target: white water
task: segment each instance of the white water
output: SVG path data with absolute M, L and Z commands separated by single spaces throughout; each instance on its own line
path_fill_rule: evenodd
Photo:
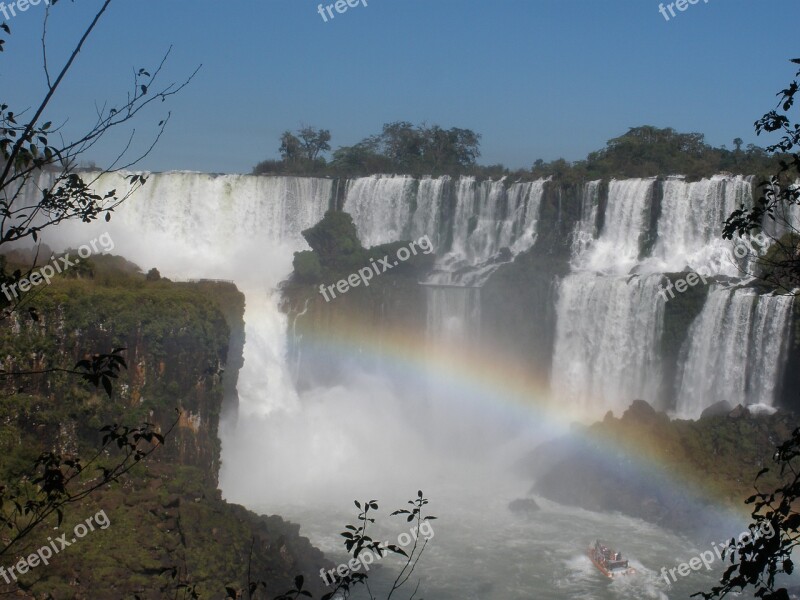
M 457 286 L 426 286 L 427 310 L 427 334 L 434 340 L 449 344 L 465 342 L 476 342 L 480 326 L 480 288 Z
M 416 179 L 406 176 L 374 176 L 348 181 L 344 210 L 350 213 L 357 227 L 361 242 L 366 247 L 409 238 L 411 208 L 417 185 Z M 422 211 L 430 215 L 433 210 Z
M 351 213 L 363 244 L 367 246 L 405 239 L 416 239 L 427 235 L 438 255 L 436 270 L 428 279 L 428 336 L 446 342 L 476 340 L 475 332 L 480 329 L 480 297 L 478 289 L 501 264 L 532 247 L 536 239 L 539 211 L 544 189 L 544 180 L 509 185 L 504 181 L 477 181 L 471 177 L 462 177 L 454 181 L 450 177 L 424 178 L 417 182 L 407 177 L 370 176 L 358 179 L 348 185 L 344 209 Z
M 561 399 L 598 413 L 625 408 L 636 397 L 658 405 L 661 368 L 659 357 L 666 297 L 659 294 L 663 273 L 700 269 L 704 274 L 744 276 L 753 248 L 748 240 L 725 241 L 720 237 L 725 219 L 734 209 L 752 202 L 750 178 L 719 176 L 690 183 L 676 176 L 664 181 L 656 241 L 649 254 L 643 246 L 653 209 L 654 179 L 610 181 L 602 231 L 596 232 L 598 193 L 597 182 L 585 185 L 581 218 L 574 230 L 572 245 L 572 273 L 561 282 L 557 307 L 556 339 L 550 386 Z M 773 404 L 785 357 L 791 303 L 787 299 L 766 297 L 758 302 L 757 318 L 750 309 L 756 299 L 753 291 L 743 291 L 736 294 L 733 312 L 726 311 L 725 293 L 710 294 L 701 315 L 689 331 L 682 363 L 682 376 L 674 385 L 678 391 L 677 414 L 696 418 L 704 408 L 721 399 L 735 404 Z
M 701 545 L 636 519 L 565 507 L 537 498 L 542 510 L 527 518 L 509 512 L 507 505 L 517 490 L 482 473 L 475 487 L 463 489 L 457 496 L 432 495 L 431 513 L 439 517 L 433 524 L 434 534 L 411 581 L 420 581 L 419 596 L 439 600 L 648 600 L 684 600 L 694 593 L 708 590 L 717 583 L 724 569 L 719 560 L 684 577 L 677 574 L 676 567 L 712 547 L 710 543 Z M 280 511 L 309 526 L 303 530 L 313 542 L 337 563 L 347 562 L 337 532 L 354 518 L 349 511 L 300 508 L 296 505 L 283 507 Z M 585 541 L 593 536 L 622 542 L 621 549 L 638 573 L 611 581 L 599 573 L 584 552 Z M 370 571 L 370 586 L 376 598 L 383 598 L 400 565 L 400 560 L 389 557 Z M 380 532 L 378 538 L 394 542 L 399 534 L 409 530 L 404 522 L 385 517 L 390 510 L 403 505 L 383 502 L 375 531 Z M 711 541 L 719 542 L 741 533 L 741 526 L 732 525 Z M 661 568 L 673 570 L 676 581 L 663 579 Z M 413 590 L 412 586 L 398 597 L 407 598 Z M 357 592 L 353 598 L 367 598 L 362 592 Z M 753 597 L 747 593 L 737 597 L 745 600 Z
M 456 210 L 452 225 L 453 241 L 442 259 L 442 270 L 450 272 L 458 268 L 481 265 L 493 257 L 503 248 L 508 248 L 515 255 L 531 247 L 535 241 L 536 229 L 544 182 L 522 183 L 513 184 L 506 189 L 504 181 L 492 181 L 477 182 L 472 178 L 460 178 L 456 188 Z M 465 278 L 471 283 L 483 283 L 484 278 Z M 450 283 L 461 283 L 457 275 Z
M 664 182 L 657 241 L 648 257 L 642 245 L 652 208 L 654 179 L 610 181 L 602 231 L 597 231 L 600 182 L 586 183 L 581 216 L 573 237 L 573 272 L 560 283 L 551 385 L 561 398 L 598 412 L 626 405 L 634 396 L 655 402 L 661 370 L 658 353 L 663 315 L 656 274 L 688 267 L 733 276 L 738 270 L 731 243 L 720 239 L 721 224 L 729 210 L 750 201 L 750 182 L 747 178 L 720 176 L 692 183 L 673 177 Z M 234 280 L 248 295 L 246 365 L 240 381 L 244 413 L 264 413 L 297 400 L 284 364 L 286 319 L 277 309 L 276 284 L 289 273 L 292 251 L 306 247 L 298 232 L 318 221 L 328 206 L 332 182 L 326 179 L 203 175 L 191 173 L 153 174 L 145 187 L 115 213 L 112 223 L 64 224 L 50 245 L 81 245 L 108 229 L 119 252 L 144 267 L 157 265 L 164 275 L 179 278 L 217 278 Z M 511 184 L 487 181 L 375 176 L 349 181 L 344 208 L 352 212 L 360 235 L 367 245 L 429 235 L 441 258 L 430 283 L 480 287 L 498 265 L 534 245 L 545 181 Z M 689 335 L 681 378 L 675 385 L 681 414 L 696 414 L 726 392 L 731 403 L 772 405 L 783 360 L 789 309 L 785 300 L 763 300 L 755 316 L 746 309 L 743 292 L 735 294 L 737 313 L 725 313 L 719 293 L 711 296 Z M 428 334 L 443 340 L 469 339 L 479 330 L 481 315 L 478 291 L 429 288 Z M 737 339 L 739 329 L 755 347 L 733 350 L 738 365 L 751 364 L 750 372 L 737 367 L 704 380 L 707 363 L 724 360 L 722 350 L 713 339 Z M 117 176 L 106 176 L 98 187 L 125 189 L 126 183 Z M 265 388 L 270 400 L 254 398 Z M 642 274 L 629 281 L 630 271 Z
M 589 251 L 579 256 L 578 269 L 617 274 L 627 274 L 637 262 L 642 251 L 642 239 L 646 232 L 648 217 L 655 179 L 632 179 L 623 181 L 615 180 L 609 182 L 608 198 L 603 229 Z M 588 189 L 586 193 L 593 193 L 593 189 Z
M 742 272 L 734 255 L 732 243 L 721 238 L 723 223 L 733 211 L 743 205 L 752 205 L 752 178 L 715 176 L 709 179 L 689 183 L 677 178 L 668 178 L 663 185 L 662 213 L 658 225 L 658 238 L 653 253 L 654 267 L 663 272 L 678 272 L 688 268 L 694 270 L 706 268 L 709 273 L 739 276 Z
M 792 298 L 785 296 L 759 296 L 749 289 L 730 289 L 715 287 L 710 293 L 702 312 L 693 323 L 685 351 L 686 357 L 681 378 L 676 412 L 683 418 L 697 418 L 705 407 L 716 402 L 747 399 L 749 403 L 772 405 L 776 383 L 782 372 L 782 356 L 785 351 L 786 334 L 790 321 Z
M 598 232 L 597 223 L 599 207 L 599 199 L 601 180 L 585 183 L 582 199 L 581 214 L 580 219 L 576 225 L 573 235 L 572 248 L 572 255 L 573 263 L 589 249 L 597 237 Z
M 636 399 L 653 400 L 657 395 L 661 370 L 658 348 L 663 317 L 663 302 L 658 295 L 659 276 L 623 278 L 597 275 L 581 271 L 566 277 L 560 285 L 557 309 L 556 340 L 552 371 L 551 387 L 562 401 L 598 417 L 608 409 L 619 415 Z
M 226 497 L 260 510 L 302 519 L 305 532 L 326 551 L 339 547 L 339 531 L 348 518 L 332 507 L 348 506 L 353 497 L 375 496 L 394 508 L 421 486 L 433 500 L 437 536 L 421 570 L 425 595 L 441 600 L 559 598 L 679 598 L 713 583 L 706 573 L 693 574 L 671 588 L 658 577 L 659 566 L 672 567 L 698 553 L 686 541 L 634 519 L 563 508 L 543 502 L 543 510 L 530 521 L 519 521 L 505 510 L 507 502 L 526 493 L 527 482 L 509 481 L 504 472 L 509 455 L 492 429 L 509 415 L 480 413 L 488 399 L 472 397 L 469 390 L 458 390 L 431 409 L 424 398 L 399 396 L 383 379 L 356 374 L 339 388 L 310 390 L 299 402 L 286 366 L 286 319 L 277 309 L 276 285 L 289 273 L 292 251 L 305 247 L 298 232 L 320 219 L 329 202 L 332 184 L 325 180 L 208 175 L 175 173 L 152 176 L 145 188 L 115 214 L 111 224 L 68 224 L 46 241 L 55 247 L 82 244 L 108 230 L 116 244 L 115 251 L 147 268 L 155 266 L 167 277 L 233 279 L 247 296 L 245 363 L 239 378 L 240 420 L 224 437 L 221 485 Z M 646 371 L 632 378 L 658 338 L 658 315 L 652 316 L 652 279 L 576 273 L 563 283 L 562 297 L 569 310 L 581 310 L 586 323 L 560 335 L 563 353 L 583 352 L 583 376 L 617 403 L 620 397 L 647 393 Z M 477 219 L 474 231 L 452 223 L 455 264 L 479 265 L 505 244 L 517 252 L 533 244 L 541 192 L 531 183 L 509 190 L 505 214 L 497 184 L 458 181 L 456 209 Z M 397 178 L 350 189 L 364 209 L 359 213 L 371 244 L 389 240 L 389 235 L 436 235 L 442 221 L 445 179 L 414 183 Z M 595 535 L 623 541 L 641 574 L 632 580 L 609 583 L 596 573 L 581 549 Z M 451 322 L 453 300 L 436 304 L 439 288 L 432 288 L 433 329 L 457 339 L 479 315 Z M 418 184 L 417 210 L 410 214 L 373 215 L 366 208 L 381 213 L 380 196 L 370 197 L 366 190 L 384 186 L 392 204 Z M 635 191 L 620 183 L 617 209 L 631 232 L 640 231 L 645 218 L 635 203 Z M 614 269 L 624 270 L 639 253 L 627 240 Z M 609 236 L 623 241 L 620 223 L 609 225 Z M 617 352 L 626 339 L 637 345 L 626 355 Z M 578 401 L 597 403 L 597 398 L 579 389 Z M 771 320 L 765 313 L 759 335 L 767 335 Z M 473 314 L 475 303 L 465 299 L 462 314 Z M 600 373 L 606 370 L 618 374 L 618 382 Z M 630 187 L 648 189 L 648 183 L 634 182 Z M 118 187 L 121 181 L 106 181 L 104 187 Z M 738 532 L 725 531 L 720 539 Z
M 80 246 L 108 230 L 115 245 L 113 253 L 123 255 L 146 271 L 155 265 L 163 276 L 180 280 L 203 278 L 233 280 L 246 295 L 244 365 L 240 373 L 238 387 L 242 414 L 266 414 L 279 407 L 295 405 L 297 401 L 286 361 L 286 317 L 278 308 L 279 296 L 276 285 L 290 274 L 293 252 L 308 247 L 299 232 L 321 220 L 330 203 L 332 181 L 323 179 L 232 175 L 220 176 L 181 172 L 150 175 L 147 183 L 117 210 L 109 224 L 102 220 L 91 224 L 68 222 L 49 230 L 43 241 L 55 249 Z M 127 182 L 119 175 L 106 175 L 97 182 L 97 190 L 127 189 Z
M 406 239 L 417 239 L 425 235 L 429 237 L 439 258 L 438 271 L 431 279 L 431 283 L 474 286 L 481 286 L 498 265 L 498 254 L 504 247 L 514 256 L 532 247 L 536 239 L 536 230 L 545 180 L 507 185 L 504 181 L 477 181 L 470 176 L 453 180 L 447 176 L 435 179 L 427 178 L 417 181 L 407 177 L 370 176 L 354 180 L 348 186 L 344 209 L 352 215 L 363 245 L 368 246 Z M 451 198 L 454 203 L 453 214 L 449 214 Z
M 641 240 L 645 233 L 654 183 L 653 179 L 610 181 L 604 227 L 594 241 L 586 235 L 596 228 L 597 185 L 589 183 L 584 190 L 583 217 L 577 228 L 573 244 L 573 273 L 564 278 L 559 287 L 557 305 L 556 337 L 551 375 L 551 388 L 558 398 L 591 414 L 600 415 L 610 409 L 620 413 L 635 399 L 655 400 L 661 372 L 659 346 L 663 316 L 663 302 L 657 294 L 661 276 L 640 277 L 627 275 L 641 254 Z

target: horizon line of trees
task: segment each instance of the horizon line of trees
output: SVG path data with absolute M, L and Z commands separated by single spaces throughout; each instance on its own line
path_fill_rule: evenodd
M 279 151 L 281 158 L 262 161 L 254 167 L 252 173 L 256 175 L 299 175 L 345 177 L 398 173 L 416 176 L 466 175 L 495 179 L 507 176 L 521 181 L 551 177 L 556 180 L 575 183 L 583 181 L 616 177 L 648 177 L 670 174 L 681 174 L 693 179 L 724 172 L 745 175 L 761 175 L 775 171 L 784 156 L 752 144 L 745 145 L 739 136 L 733 140 L 733 148 L 710 146 L 702 133 L 681 133 L 672 128 L 660 128 L 649 125 L 630 128 L 626 133 L 607 142 L 605 148 L 589 153 L 585 160 L 571 161 L 561 158 L 547 162 L 541 159 L 535 160 L 529 169 L 511 169 L 501 164 L 479 165 L 481 134 L 462 128 L 444 129 L 438 125 L 413 124 L 404 120 L 384 124 L 381 133 L 370 136 L 351 146 L 343 146 L 332 151 L 330 130 L 304 125 L 295 132 L 287 130 L 281 135 Z
M 468 129 L 456 128 L 445 129 L 437 125 L 428 126 L 424 123 L 415 125 L 405 120 L 384 124 L 381 133 L 370 136 L 351 146 L 342 146 L 333 151 L 329 160 L 323 155 L 331 151 L 329 130 L 304 125 L 295 132 L 286 131 L 281 135 L 279 148 L 280 160 L 266 160 L 259 163 L 253 168 L 253 174 L 287 174 L 351 176 L 379 173 L 401 172 L 414 175 L 433 174 L 437 175 L 466 173 L 478 168 L 476 161 L 480 154 L 480 134 Z

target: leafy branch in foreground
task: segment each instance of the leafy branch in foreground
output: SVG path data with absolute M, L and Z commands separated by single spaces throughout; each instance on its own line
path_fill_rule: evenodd
M 368 585 L 368 572 L 358 572 L 363 565 L 367 571 L 376 557 L 380 559 L 390 554 L 396 554 L 406 558 L 385 599 L 389 599 L 409 581 L 433 533 L 429 522 L 438 518 L 424 514 L 424 508 L 429 502 L 420 489 L 415 499 L 407 501 L 411 508 L 393 511 L 390 516 L 404 516 L 406 523 L 416 523 L 412 529 L 414 542 L 409 552 L 396 545 L 374 539 L 371 534 L 371 527 L 375 522 L 373 515 L 379 508 L 376 499 L 363 502 L 353 501 L 358 511 L 356 525 L 349 524 L 341 534 L 348 554 L 352 556 L 346 573 L 341 573 L 338 569 L 322 570 L 320 574 L 326 584 L 334 588 L 322 596 L 321 600 L 343 600 L 349 598 L 358 585 L 363 585 L 370 600 L 378 600 Z M 252 581 L 248 564 L 248 581 L 243 591 L 233 587 L 226 587 L 226 600 L 254 599 L 257 590 L 268 587 L 264 581 Z M 312 593 L 305 588 L 305 579 L 301 574 L 294 578 L 294 586 L 273 600 L 297 600 L 301 598 L 313 598 Z M 195 589 L 186 581 L 181 581 L 180 590 L 190 598 L 195 599 L 199 598 Z M 408 600 L 414 599 L 420 587 L 418 583 Z M 425 535 L 425 539 L 421 542 L 417 533 Z M 174 580 L 178 571 L 173 568 L 172 575 Z M 425 527 L 431 530 L 427 535 L 424 531 Z
M 794 106 L 796 97 L 800 89 L 800 70 L 791 83 L 777 94 L 779 101 L 775 108 L 754 123 L 756 134 L 782 132 L 782 138 L 765 150 L 781 154 L 778 171 L 767 179 L 758 183 L 761 194 L 752 207 L 742 206 L 730 214 L 724 225 L 723 234 L 724 239 L 748 235 L 757 230 L 763 230 L 771 240 L 771 250 L 763 257 L 754 257 L 755 272 L 751 274 L 774 286 L 790 292 L 800 285 L 800 232 L 798 225 L 797 214 L 800 210 L 800 151 L 800 123 L 792 123 L 789 113 Z M 793 63 L 800 64 L 800 59 L 792 59 Z
M 41 375 L 60 372 L 79 376 L 96 387 L 102 386 L 110 399 L 113 391 L 112 380 L 117 379 L 122 368 L 128 368 L 125 359 L 120 355 L 126 348 L 114 348 L 110 354 L 94 354 L 91 358 L 78 361 L 73 369 L 54 368 L 30 371 L 18 371 L 10 372 L 0 369 L 0 379 L 25 376 Z
M 0 98 L 0 245 L 30 239 L 36 242 L 43 230 L 67 220 L 78 220 L 88 223 L 102 216 L 108 222 L 114 210 L 147 181 L 144 174 L 124 174 L 124 189 L 98 189 L 102 175 L 131 168 L 148 155 L 162 136 L 170 117 L 169 113 L 159 121 L 154 136 L 138 155 L 130 156 L 136 130 L 131 130 L 123 147 L 108 165 L 88 175 L 77 173 L 76 166 L 79 158 L 101 141 L 109 131 L 127 127 L 151 104 L 165 101 L 179 93 L 191 82 L 200 67 L 182 82 L 162 84 L 163 70 L 172 48 L 168 49 L 154 69 L 140 68 L 134 69 L 131 89 L 116 103 L 104 103 L 96 107 L 96 114 L 83 130 L 70 139 L 63 138 L 62 125 L 54 125 L 54 119 L 46 116 L 56 93 L 63 83 L 89 38 L 108 9 L 112 0 L 105 0 L 72 49 L 60 70 L 51 77 L 47 43 L 47 23 L 55 1 L 46 6 L 42 36 L 42 51 L 46 90 L 43 98 L 32 103 L 32 114 L 28 117 L 25 110 L 18 112 Z M 6 23 L 0 27 L 7 35 L 12 32 Z M 6 40 L 0 40 L 1 51 Z
M 368 551 L 380 558 L 392 553 L 406 557 L 402 568 L 396 577 L 386 598 L 387 600 L 408 582 L 427 546 L 429 538 L 425 539 L 421 546 L 417 535 L 413 536 L 414 543 L 409 553 L 397 545 L 379 542 L 368 534 L 368 526 L 375 523 L 375 519 L 369 516 L 371 510 L 377 511 L 379 507 L 375 499 L 362 503 L 355 501 L 355 505 L 360 511 L 357 518 L 357 525 L 347 525 L 346 530 L 340 534 L 345 538 L 344 546 L 353 559 L 348 564 L 364 564 L 358 560 L 361 554 Z M 331 600 L 335 598 L 348 598 L 357 585 L 363 584 L 370 600 L 377 600 L 369 587 L 367 573 L 359 573 L 353 567 L 344 575 L 329 571 L 335 584 L 333 591 L 324 595 L 321 600 Z M 393 511 L 390 516 L 404 516 L 407 523 L 416 522 L 415 531 L 420 531 L 423 523 L 436 519 L 437 517 L 425 515 L 422 508 L 429 503 L 420 489 L 415 499 L 407 501 L 411 508 Z M 419 584 L 410 597 L 416 594 Z
M 19 482 L 12 486 L 6 485 L 0 487 L 0 527 L 6 531 L 0 537 L 0 557 L 5 556 L 39 525 L 55 514 L 59 526 L 63 519 L 65 507 L 78 503 L 105 485 L 117 481 L 161 446 L 177 424 L 180 418 L 180 413 L 166 433 L 159 433 L 153 424 L 147 423 L 134 428 L 116 424 L 104 426 L 99 430 L 103 434 L 101 446 L 86 462 L 79 457 L 49 452 L 42 453 L 35 461 L 30 472 L 22 476 Z M 85 474 L 91 468 L 101 474 L 86 479 Z M 108 456 L 122 454 L 108 464 Z
M 708 592 L 699 592 L 693 595 L 709 600 L 726 597 L 730 593 L 737 593 L 749 587 L 755 588 L 755 596 L 764 600 L 790 600 L 788 589 L 777 585 L 776 579 L 779 574 L 791 575 L 795 570 L 791 556 L 794 548 L 800 544 L 800 513 L 796 511 L 800 497 L 800 473 L 796 459 L 800 456 L 800 428 L 796 428 L 789 440 L 777 446 L 773 459 L 779 466 L 781 476 L 786 478 L 785 484 L 771 492 L 762 492 L 756 487 L 756 493 L 746 500 L 746 504 L 753 504 L 751 531 L 773 530 L 776 535 L 769 537 L 752 535 L 750 541 L 736 544 L 734 539 L 724 552 L 724 558 L 732 563 L 721 576 L 720 584 Z M 757 474 L 756 479 L 769 472 L 769 468 L 764 468 Z

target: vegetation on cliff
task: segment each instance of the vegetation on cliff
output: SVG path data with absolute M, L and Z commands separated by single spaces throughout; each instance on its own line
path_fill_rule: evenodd
M 330 133 L 326 130 L 304 127 L 295 135 L 288 131 L 281 136 L 280 161 L 270 160 L 260 162 L 253 170 L 253 174 L 293 174 L 350 176 L 397 172 L 414 175 L 471 173 L 477 168 L 476 161 L 480 154 L 480 135 L 469 129 L 456 128 L 444 129 L 437 125 L 428 126 L 424 124 L 416 125 L 404 120 L 385 124 L 380 134 L 368 137 L 354 145 L 341 147 L 334 152 L 331 162 L 327 162 L 322 153 L 330 150 Z
M 369 137 L 354 145 L 337 148 L 329 161 L 322 155 L 330 149 L 330 132 L 307 127 L 294 134 L 287 131 L 281 136 L 280 159 L 259 162 L 252 171 L 257 175 L 282 174 L 317 176 L 352 177 L 384 173 L 399 173 L 418 176 L 465 175 L 496 179 L 507 176 L 515 180 L 527 180 L 551 177 L 558 181 L 577 183 L 600 179 L 660 176 L 666 174 L 681 174 L 693 178 L 701 178 L 723 172 L 746 175 L 765 175 L 775 170 L 783 156 L 780 148 L 764 149 L 749 143 L 744 149 L 742 139 L 733 140 L 733 149 L 712 146 L 706 142 L 703 133 L 682 133 L 672 129 L 645 125 L 631 128 L 625 133 L 608 141 L 605 147 L 589 153 L 585 159 L 571 162 L 561 158 L 548 162 L 537 158 L 529 169 L 512 170 L 501 164 L 485 166 L 479 164 L 481 135 L 469 129 L 453 128 L 446 130 L 437 125 L 428 126 L 399 121 L 385 124 L 381 133 Z
M 344 212 L 328 211 L 321 222 L 303 232 L 312 250 L 295 253 L 294 272 L 282 288 L 283 310 L 289 314 L 291 324 L 289 342 L 291 360 L 302 361 L 302 365 L 294 365 L 300 376 L 298 383 L 300 388 L 334 381 L 343 374 L 343 370 L 354 366 L 340 353 L 332 357 L 325 344 L 326 337 L 337 338 L 345 332 L 357 341 L 367 330 L 371 337 L 380 343 L 381 338 L 399 331 L 423 331 L 425 326 L 425 288 L 419 285 L 433 265 L 434 254 L 417 253 L 386 272 L 372 278 L 368 286 L 361 285 L 326 301 L 320 291 L 320 286 L 333 285 L 361 269 L 370 267 L 372 259 L 376 261 L 387 256 L 394 256 L 399 248 L 409 244 L 401 241 L 369 248 L 362 247 L 350 214 Z M 361 354 L 362 360 L 370 360 L 371 352 Z M 307 337 L 302 336 L 306 332 L 314 334 Z
M 709 522 L 709 514 L 718 513 L 719 504 L 741 512 L 742 503 L 752 492 L 754 478 L 769 462 L 774 448 L 779 441 L 789 438 L 793 429 L 800 423 L 793 415 L 782 413 L 756 416 L 741 408 L 693 421 L 671 420 L 639 399 L 619 419 L 609 415 L 602 421 L 581 430 L 581 434 L 550 443 L 533 453 L 525 467 L 536 480 L 535 488 L 538 493 L 555 501 L 592 510 L 618 511 L 687 533 L 699 533 L 716 524 Z M 769 488 L 782 482 L 778 472 L 770 472 L 760 483 Z
M 23 597 L 118 599 L 122 597 L 162 598 L 180 582 L 192 585 L 204 597 L 219 597 L 226 585 L 242 589 L 249 577 L 269 583 L 265 593 L 271 597 L 284 590 L 297 572 L 316 570 L 325 563 L 321 554 L 299 535 L 299 528 L 276 517 L 261 517 L 223 501 L 217 488 L 220 449 L 217 431 L 226 378 L 235 378 L 237 369 L 228 369 L 230 348 L 231 326 L 240 330 L 245 298 L 232 284 L 221 282 L 176 283 L 143 275 L 128 262 L 116 257 L 93 257 L 80 277 L 59 276 L 34 297 L 35 317 L 21 312 L 0 323 L 0 353 L 5 371 L 40 371 L 81 360 L 87 347 L 125 347 L 128 368 L 120 373 L 111 395 L 63 372 L 5 378 L 0 413 L 3 425 L 0 440 L 0 481 L 9 482 L 21 476 L 39 453 L 53 451 L 72 456 L 90 455 L 100 444 L 99 428 L 106 423 L 149 423 L 164 433 L 175 419 L 175 408 L 182 412 L 176 428 L 149 459 L 136 467 L 119 485 L 109 485 L 70 509 L 58 531 L 70 532 L 74 524 L 103 509 L 111 525 L 78 542 L 80 548 L 67 548 L 48 564 L 18 578 Z M 19 553 L 23 556 L 47 542 L 47 528 L 32 531 Z M 84 485 L 96 476 L 88 471 L 77 484 Z
M 359 239 L 355 225 L 350 214 L 342 211 L 327 211 L 320 222 L 301 233 L 311 247 L 310 251 L 295 252 L 293 281 L 297 283 L 312 284 L 323 282 L 332 283 L 370 265 L 371 261 L 376 261 L 387 256 L 395 256 L 398 249 L 409 244 L 409 241 L 400 241 L 364 248 Z M 418 276 L 431 268 L 434 260 L 432 254 L 414 253 L 406 260 L 398 262 L 386 275 Z M 371 280 L 371 285 L 376 285 L 380 280 L 383 274 Z

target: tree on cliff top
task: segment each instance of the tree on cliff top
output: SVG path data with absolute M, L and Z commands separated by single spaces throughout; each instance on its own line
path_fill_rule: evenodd
M 457 128 L 444 129 L 438 125 L 428 126 L 424 123 L 416 126 L 406 120 L 384 124 L 381 134 L 368 138 L 353 147 L 339 149 L 334 156 L 334 163 L 365 168 L 367 164 L 359 165 L 354 155 L 362 154 L 362 160 L 380 157 L 385 161 L 385 166 L 392 171 L 419 175 L 426 174 L 458 174 L 474 167 L 480 154 L 480 141 L 481 135 L 469 129 Z M 364 149 L 371 151 L 364 157 Z
M 280 140 L 279 153 L 282 160 L 266 160 L 259 163 L 253 168 L 253 174 L 259 175 L 287 173 L 292 174 L 312 174 L 320 172 L 326 168 L 327 163 L 322 154 L 331 150 L 330 143 L 331 135 L 329 130 L 304 125 L 295 132 L 287 130 L 281 135 Z
M 359 253 L 364 250 L 358 236 L 356 227 L 350 214 L 346 212 L 328 210 L 320 222 L 302 232 L 303 236 L 313 251 L 319 256 L 320 262 L 323 266 L 331 266 L 330 261 L 337 260 L 343 257 Z

